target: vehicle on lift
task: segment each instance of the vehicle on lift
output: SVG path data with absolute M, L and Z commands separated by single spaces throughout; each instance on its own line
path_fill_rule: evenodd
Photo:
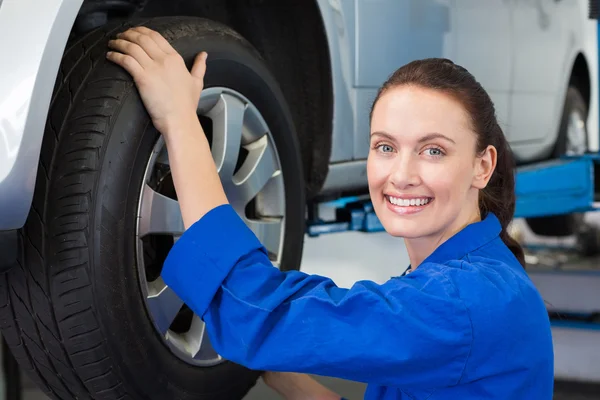
M 162 262 L 183 228 L 169 170 L 168 155 L 158 132 L 154 128 L 127 73 L 104 59 L 107 41 L 130 26 L 142 24 L 162 32 L 189 64 L 199 51 L 209 52 L 208 70 L 198 115 L 208 135 L 225 189 L 234 207 L 268 249 L 276 268 L 299 269 L 306 226 L 306 204 L 353 194 L 367 194 L 366 165 L 370 104 L 380 84 L 399 66 L 419 57 L 447 57 L 471 70 L 491 94 L 519 164 L 598 150 L 597 116 L 587 110 L 596 109 L 597 90 L 595 25 L 587 19 L 587 2 L 478 0 L 444 1 L 239 0 L 0 0 L 0 37 L 7 38 L 0 45 L 4 57 L 0 69 L 0 265 L 7 271 L 0 280 L 2 334 L 21 366 L 47 395 L 56 399 L 241 398 L 261 375 L 223 359 L 213 351 L 201 320 L 160 279 Z M 576 218 L 570 214 L 529 220 L 536 233 L 556 235 L 573 234 Z

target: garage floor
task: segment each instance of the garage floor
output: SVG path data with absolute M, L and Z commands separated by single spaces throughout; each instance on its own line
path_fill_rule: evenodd
M 384 233 L 367 234 L 352 232 L 322 236 L 318 238 L 306 238 L 302 270 L 311 273 L 329 276 L 340 286 L 349 287 L 357 280 L 368 279 L 378 282 L 383 282 L 391 276 L 400 274 L 408 264 L 408 260 L 402 240 L 392 238 Z M 566 383 L 558 383 L 555 400 L 583 400 L 600 399 L 600 385 L 589 385 Z M 328 378 L 317 378 L 323 383 L 348 399 L 362 399 L 365 387 L 361 384 Z M 260 382 L 244 400 L 275 400 L 280 398 Z M 26 393 L 24 400 L 41 400 L 45 398 L 34 389 L 29 389 Z

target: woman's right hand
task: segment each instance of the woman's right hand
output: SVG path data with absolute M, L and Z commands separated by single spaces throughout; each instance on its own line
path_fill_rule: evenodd
M 107 59 L 124 68 L 132 77 L 138 89 L 144 105 L 149 114 L 156 129 L 166 136 L 178 133 L 181 124 L 191 119 L 197 120 L 196 110 L 204 84 L 207 53 L 203 52 L 198 54 L 190 72 L 181 56 L 161 34 L 146 27 L 138 26 L 118 34 L 114 40 L 109 40 L 108 45 L 111 50 L 106 54 Z
M 340 400 L 341 396 L 330 390 L 309 376 L 305 374 L 286 372 L 273 372 L 267 371 L 262 376 L 263 380 L 267 386 L 277 392 L 287 400 Z

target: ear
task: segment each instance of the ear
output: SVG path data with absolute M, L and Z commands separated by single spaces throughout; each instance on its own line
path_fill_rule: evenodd
M 487 185 L 495 169 L 497 162 L 497 151 L 493 145 L 489 145 L 480 156 L 479 154 L 475 159 L 475 165 L 473 182 L 473 186 L 478 189 L 484 189 Z

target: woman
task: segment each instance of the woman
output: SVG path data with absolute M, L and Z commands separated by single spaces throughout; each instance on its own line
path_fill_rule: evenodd
M 493 105 L 485 91 L 466 70 L 446 60 L 432 59 L 413 62 L 397 70 L 382 87 L 372 108 L 368 178 L 374 209 L 389 234 L 404 238 L 410 259 L 410 272 L 380 285 L 363 280 L 349 289 L 337 288 L 330 279 L 294 271 L 284 273 L 272 267 L 264 248 L 228 204 L 196 113 L 206 67 L 206 53 L 199 54 L 190 73 L 177 53 L 161 35 L 142 26 L 126 31 L 109 43 L 107 58 L 131 73 L 155 126 L 163 134 L 169 153 L 171 168 L 186 231 L 172 249 L 164 265 L 163 279 L 206 323 L 215 350 L 228 359 L 256 370 L 291 372 L 295 373 L 266 372 L 264 381 L 288 398 L 340 398 L 303 373 L 332 376 L 368 383 L 366 399 L 551 399 L 553 390 L 553 352 L 549 322 L 544 303 L 524 271 L 524 253 L 506 232 L 515 207 L 513 165 L 510 150 L 497 122 Z

